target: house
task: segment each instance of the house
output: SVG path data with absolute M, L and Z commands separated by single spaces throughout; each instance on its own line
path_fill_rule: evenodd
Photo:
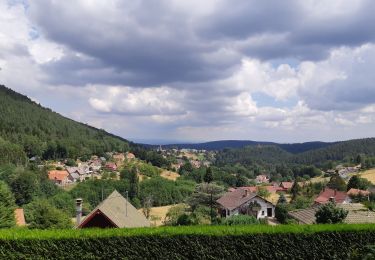
M 342 208 L 348 211 L 348 214 L 343 223 L 351 224 L 370 223 L 375 223 L 375 212 L 367 210 L 362 203 L 352 203 L 350 204 L 337 204 L 337 206 Z M 317 212 L 321 205 L 316 205 L 309 208 L 298 210 L 292 211 L 287 214 L 295 220 L 300 224 L 313 224 L 316 222 L 315 213 Z
M 22 226 L 26 226 L 25 218 L 24 216 L 24 212 L 23 208 L 16 208 L 14 212 L 15 216 L 16 226 L 20 227 Z
M 370 192 L 366 190 L 363 190 L 351 188 L 347 193 L 348 196 L 369 196 Z
M 151 225 L 149 220 L 124 198 L 120 193 L 115 190 L 90 213 L 84 219 L 77 227 L 78 228 L 120 228 L 149 227 Z
M 275 214 L 275 206 L 270 202 L 259 196 L 255 193 L 250 192 L 248 189 L 239 188 L 233 191 L 225 193 L 223 196 L 216 201 L 219 206 L 219 214 L 223 217 L 227 217 L 240 214 L 253 215 L 258 219 L 268 217 L 274 218 Z
M 264 183 L 269 183 L 269 179 L 267 175 L 261 174 L 263 175 L 259 175 L 255 177 L 257 178 L 255 180 L 257 184 Z
M 280 185 L 281 189 L 282 188 L 286 191 L 291 189 L 293 185 L 293 182 L 281 182 Z
M 91 175 L 92 171 L 91 171 L 89 166 L 87 165 L 82 165 L 78 167 L 67 167 L 66 169 L 68 172 L 70 176 L 69 178 L 72 179 L 72 182 L 81 181 L 83 181 Z
M 126 154 L 126 159 L 128 160 L 132 160 L 136 158 L 134 154 L 129 152 Z
M 68 171 L 64 170 L 53 170 L 48 172 L 48 178 L 54 182 L 55 184 L 63 186 L 71 182 L 68 177 L 69 175 Z
M 108 162 L 105 164 L 105 168 L 112 171 L 116 171 L 117 169 L 117 167 L 116 163 L 112 162 Z
M 332 189 L 328 188 L 324 188 L 319 195 L 314 201 L 315 204 L 324 204 L 330 201 L 334 201 L 334 202 L 339 204 L 342 203 L 350 203 L 351 201 L 350 197 L 348 196 L 346 192 L 339 191 Z
M 121 163 L 125 161 L 125 155 L 122 153 L 117 153 L 119 154 L 114 154 L 113 157 L 112 157 L 114 161 L 119 162 Z

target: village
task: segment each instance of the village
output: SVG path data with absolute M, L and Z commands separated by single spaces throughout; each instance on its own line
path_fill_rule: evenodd
M 366 202 L 372 200 L 375 189 L 372 183 L 368 182 L 368 187 L 364 190 L 357 187 L 351 188 L 349 183 L 352 176 L 366 176 L 366 172 L 361 171 L 361 165 L 345 166 L 339 164 L 334 168 L 321 173 L 321 176 L 306 180 L 283 181 L 279 182 L 273 181 L 267 173 L 257 175 L 250 186 L 227 187 L 216 193 L 209 186 L 212 180 L 206 179 L 206 192 L 195 194 L 202 197 L 210 195 L 212 200 L 206 202 L 205 206 L 213 208 L 217 223 L 222 223 L 234 216 L 251 216 L 265 224 L 276 225 L 286 223 L 312 224 L 316 223 L 315 215 L 321 206 L 331 202 L 348 212 L 344 223 L 375 223 L 375 213 Z M 76 214 L 72 221 L 75 228 L 100 227 L 145 227 L 167 225 L 186 225 L 178 219 L 183 215 L 189 214 L 189 207 L 185 202 L 187 198 L 176 204 L 159 206 L 150 205 L 146 212 L 144 207 L 132 205 L 127 192 L 121 194 L 113 189 L 106 198 L 102 197 L 101 202 L 85 215 L 81 215 L 86 201 L 81 198 L 75 198 Z M 120 180 L 121 171 L 137 164 L 137 178 L 139 182 L 152 178 L 140 171 L 139 165 L 146 164 L 129 151 L 125 153 L 107 153 L 106 157 L 93 156 L 87 161 L 78 160 L 73 163 L 66 160 L 51 162 L 44 162 L 48 169 L 48 179 L 60 188 L 68 190 L 80 183 L 90 180 Z M 158 176 L 169 181 L 175 181 L 182 178 L 179 173 L 188 163 L 197 171 L 204 171 L 206 176 L 214 157 L 212 152 L 187 149 L 163 151 L 160 147 L 159 151 L 165 158 L 170 157 L 174 158 L 170 168 L 166 169 L 155 168 Z M 17 208 L 15 212 L 17 225 L 23 226 L 27 225 L 22 208 Z M 285 209 L 283 206 L 298 202 L 302 205 L 287 208 L 280 220 L 280 208 Z M 331 180 L 338 178 L 346 183 L 344 190 Z M 309 202 L 303 201 L 306 193 L 315 194 Z M 212 212 L 206 221 L 201 223 L 212 224 Z M 162 190 L 163 186 L 155 188 Z M 45 167 L 40 163 L 38 167 Z M 31 158 L 32 162 L 36 158 Z

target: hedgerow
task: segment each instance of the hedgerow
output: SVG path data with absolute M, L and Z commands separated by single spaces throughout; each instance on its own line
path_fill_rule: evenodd
M 343 225 L 314 225 L 308 226 L 286 225 L 273 227 L 269 226 L 209 226 L 173 227 L 132 229 L 51 230 L 44 231 L 38 230 L 16 229 L 4 230 L 0 232 L 0 259 L 219 259 L 327 259 L 359 257 L 369 245 L 375 245 L 375 225 Z

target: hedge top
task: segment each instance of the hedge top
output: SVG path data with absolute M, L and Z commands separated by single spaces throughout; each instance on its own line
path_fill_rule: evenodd
M 0 240 L 12 240 L 39 239 L 43 240 L 48 239 L 83 239 L 90 238 L 132 236 L 179 236 L 183 235 L 214 236 L 238 236 L 264 233 L 269 234 L 292 233 L 306 233 L 308 234 L 320 232 L 339 232 L 362 231 L 375 231 L 375 224 L 335 224 L 327 225 L 287 225 L 269 226 L 265 225 L 245 226 L 192 226 L 170 227 L 144 228 L 118 229 L 86 229 L 76 230 L 72 229 L 58 230 L 32 230 L 24 228 L 12 229 L 5 229 L 0 231 Z

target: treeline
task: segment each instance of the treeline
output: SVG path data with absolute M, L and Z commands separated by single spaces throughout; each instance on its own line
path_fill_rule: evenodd
M 94 154 L 100 155 L 106 152 L 113 151 L 128 151 L 132 144 L 125 140 L 110 134 L 103 130 L 94 128 L 84 124 L 73 121 L 35 103 L 25 96 L 5 87 L 0 84 L 0 139 L 0 159 L 2 154 L 8 154 L 10 158 L 1 159 L 7 162 L 14 162 L 20 158 L 38 156 L 44 159 L 71 158 L 77 158 L 83 156 L 90 156 Z M 24 153 L 20 152 L 21 149 Z
M 224 149 L 217 154 L 215 163 L 217 166 L 232 165 L 239 163 L 246 166 L 257 164 L 266 167 L 272 165 L 284 164 L 293 165 L 314 165 L 318 167 L 323 167 L 327 162 L 332 161 L 349 162 L 356 163 L 356 158 L 360 155 L 364 157 L 368 157 L 375 156 L 375 138 L 366 138 L 336 143 L 330 146 L 296 154 L 289 153 L 277 146 L 249 146 L 238 149 Z

